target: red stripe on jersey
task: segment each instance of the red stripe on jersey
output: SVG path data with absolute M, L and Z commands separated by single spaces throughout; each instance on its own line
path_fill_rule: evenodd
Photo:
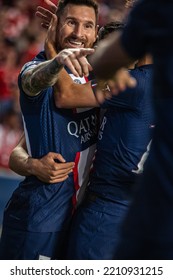
M 75 193 L 72 198 L 73 206 L 75 208 L 77 200 L 76 198 L 76 194 L 79 188 L 80 188 L 79 184 L 78 175 L 78 166 L 80 158 L 80 152 L 78 152 L 76 153 L 75 162 L 75 166 L 73 170 L 73 174 L 74 182 Z
M 88 80 L 89 81 L 88 77 L 84 77 L 87 84 Z

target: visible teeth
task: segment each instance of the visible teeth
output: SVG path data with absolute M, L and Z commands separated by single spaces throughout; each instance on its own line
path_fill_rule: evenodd
M 80 42 L 73 41 L 69 41 L 71 44 L 82 45 L 82 43 Z

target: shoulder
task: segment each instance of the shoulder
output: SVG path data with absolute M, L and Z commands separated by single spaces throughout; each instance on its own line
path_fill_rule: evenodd
M 21 75 L 27 70 L 29 70 L 33 68 L 40 63 L 46 61 L 45 51 L 44 53 L 43 51 L 41 52 L 36 56 L 34 57 L 32 61 L 27 62 L 22 68 L 20 74 Z
M 36 55 L 32 61 L 45 61 L 46 60 L 46 56 L 44 51 L 42 51 L 37 55 Z
M 153 65 L 151 64 L 147 65 L 140 66 L 130 70 L 129 71 L 132 76 L 138 80 L 139 79 L 145 79 L 149 78 L 149 80 L 152 76 L 153 70 Z

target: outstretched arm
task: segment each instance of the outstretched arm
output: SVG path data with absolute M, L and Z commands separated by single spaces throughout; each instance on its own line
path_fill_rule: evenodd
M 41 63 L 24 72 L 22 75 L 22 87 L 26 94 L 30 96 L 34 96 L 38 94 L 43 90 L 54 85 L 57 82 L 59 73 L 65 64 L 68 67 L 74 75 L 79 76 L 76 69 L 78 67 L 79 63 L 83 64 L 86 60 L 86 56 L 93 53 L 94 51 L 93 49 L 85 48 L 87 49 L 81 48 L 83 49 L 66 49 L 62 51 L 56 56 L 52 59 Z M 84 68 L 86 69 L 86 73 L 83 74 L 88 75 L 88 68 Z M 73 64 L 70 62 L 73 61 Z
M 135 61 L 135 60 L 129 56 L 123 47 L 121 41 L 121 32 L 119 33 L 118 32 L 111 34 L 108 38 L 104 40 L 99 43 L 95 53 L 90 57 L 90 62 L 94 70 L 95 76 L 99 79 L 109 79 L 113 77 L 117 70 L 118 70 L 122 67 L 124 67 L 129 68 L 127 67 Z
M 71 162 L 66 163 L 65 160 L 60 154 L 51 152 L 39 159 L 36 159 L 29 156 L 27 152 L 26 143 L 24 133 L 18 144 L 13 150 L 10 156 L 9 163 L 9 167 L 15 172 L 22 176 L 29 176 L 33 175 L 35 176 L 40 180 L 46 183 L 54 183 L 61 182 L 67 179 L 70 172 L 72 172 L 73 166 L 74 168 L 74 164 L 75 163 Z

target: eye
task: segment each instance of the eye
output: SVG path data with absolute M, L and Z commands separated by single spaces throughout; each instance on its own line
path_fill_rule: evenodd
M 70 20 L 66 23 L 70 26 L 74 26 L 75 25 L 75 21 L 74 20 Z
M 95 26 L 91 23 L 87 23 L 86 25 L 85 23 L 85 28 L 88 29 L 93 29 L 94 27 Z

